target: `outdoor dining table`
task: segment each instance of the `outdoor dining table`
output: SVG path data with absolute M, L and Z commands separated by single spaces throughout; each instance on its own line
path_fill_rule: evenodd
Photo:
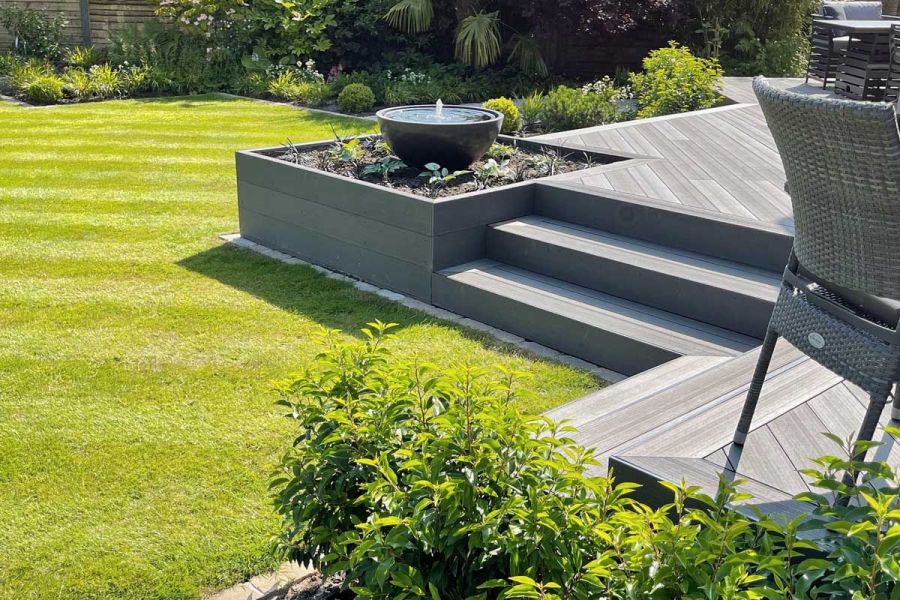
M 848 47 L 843 53 L 837 69 L 835 84 L 835 93 L 857 100 L 882 100 L 889 69 L 891 27 L 896 24 L 900 24 L 900 20 L 892 19 L 868 20 L 814 19 L 817 25 L 828 27 L 849 37 Z

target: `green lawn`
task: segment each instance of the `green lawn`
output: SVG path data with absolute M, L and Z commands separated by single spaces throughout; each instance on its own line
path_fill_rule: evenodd
M 267 471 L 291 437 L 288 425 L 275 408 L 269 382 L 299 369 L 317 349 L 311 333 L 322 324 L 352 334 L 375 317 L 401 323 L 396 348 L 444 364 L 465 360 L 482 365 L 504 364 L 532 372 L 525 408 L 536 412 L 589 391 L 598 383 L 588 374 L 518 355 L 475 334 L 433 320 L 299 266 L 289 266 L 221 244 L 216 234 L 237 230 L 233 150 L 325 138 L 367 130 L 368 124 L 252 101 L 207 97 L 142 101 L 123 101 L 31 109 L 0 103 L 0 598 L 196 598 L 204 590 L 225 586 L 272 565 L 267 542 L 276 524 L 266 494 Z

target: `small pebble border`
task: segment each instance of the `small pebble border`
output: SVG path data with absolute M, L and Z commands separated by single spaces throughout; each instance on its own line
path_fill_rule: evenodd
M 304 265 L 322 273 L 328 278 L 349 283 L 361 291 L 372 293 L 412 309 L 418 310 L 438 319 L 449 321 L 466 328 L 488 334 L 500 342 L 512 345 L 541 358 L 550 359 L 587 372 L 612 384 L 626 379 L 624 375 L 552 349 L 519 336 L 387 289 L 380 288 L 374 285 L 305 261 L 287 254 L 261 245 L 241 237 L 239 233 L 219 235 L 221 239 L 235 246 L 253 251 L 283 263 Z

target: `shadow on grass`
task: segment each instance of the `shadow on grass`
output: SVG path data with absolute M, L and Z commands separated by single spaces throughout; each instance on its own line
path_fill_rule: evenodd
M 373 320 L 397 323 L 401 327 L 430 323 L 439 323 L 460 332 L 464 337 L 506 354 L 522 355 L 522 351 L 481 332 L 465 328 L 451 322 L 444 321 L 373 294 L 357 290 L 349 283 L 333 280 L 306 266 L 285 264 L 248 250 L 224 244 L 183 259 L 177 264 L 191 271 L 214 279 L 226 285 L 246 292 L 279 308 L 311 319 L 325 327 L 339 330 L 350 335 L 361 337 L 360 329 Z
M 231 95 L 216 93 L 205 93 L 207 94 L 189 95 L 157 96 L 136 97 L 132 99 L 136 102 L 144 104 L 165 104 L 169 105 L 173 104 L 188 107 L 195 106 L 211 102 L 235 102 L 249 99 Z

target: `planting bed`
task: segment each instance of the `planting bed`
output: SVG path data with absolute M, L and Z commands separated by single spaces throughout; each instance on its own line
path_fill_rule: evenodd
M 486 184 L 477 182 L 471 174 L 461 175 L 444 186 L 429 189 L 428 181 L 415 170 L 394 173 L 386 184 L 383 177 L 362 174 L 365 166 L 334 158 L 335 142 L 323 142 L 238 152 L 236 157 L 241 235 L 250 240 L 378 285 L 430 302 L 433 272 L 483 257 L 486 225 L 533 214 L 535 182 L 555 178 L 545 171 L 542 179 L 538 167 L 526 165 L 529 157 L 556 155 L 556 177 L 564 177 L 566 171 L 611 163 L 626 158 L 501 136 L 498 143 L 516 147 L 526 174 L 521 181 L 504 177 Z M 355 138 L 354 148 L 362 148 L 372 162 L 386 156 L 377 136 Z
M 408 165 L 391 155 L 390 149 L 377 135 L 324 146 L 296 146 L 289 143 L 285 148 L 263 153 L 280 160 L 418 195 L 434 198 L 449 197 L 584 169 L 598 163 L 598 155 L 578 150 L 567 150 L 548 145 L 523 145 L 517 140 L 509 144 L 495 144 L 489 153 L 465 170 L 449 173 L 446 181 L 432 181 L 430 173 Z

